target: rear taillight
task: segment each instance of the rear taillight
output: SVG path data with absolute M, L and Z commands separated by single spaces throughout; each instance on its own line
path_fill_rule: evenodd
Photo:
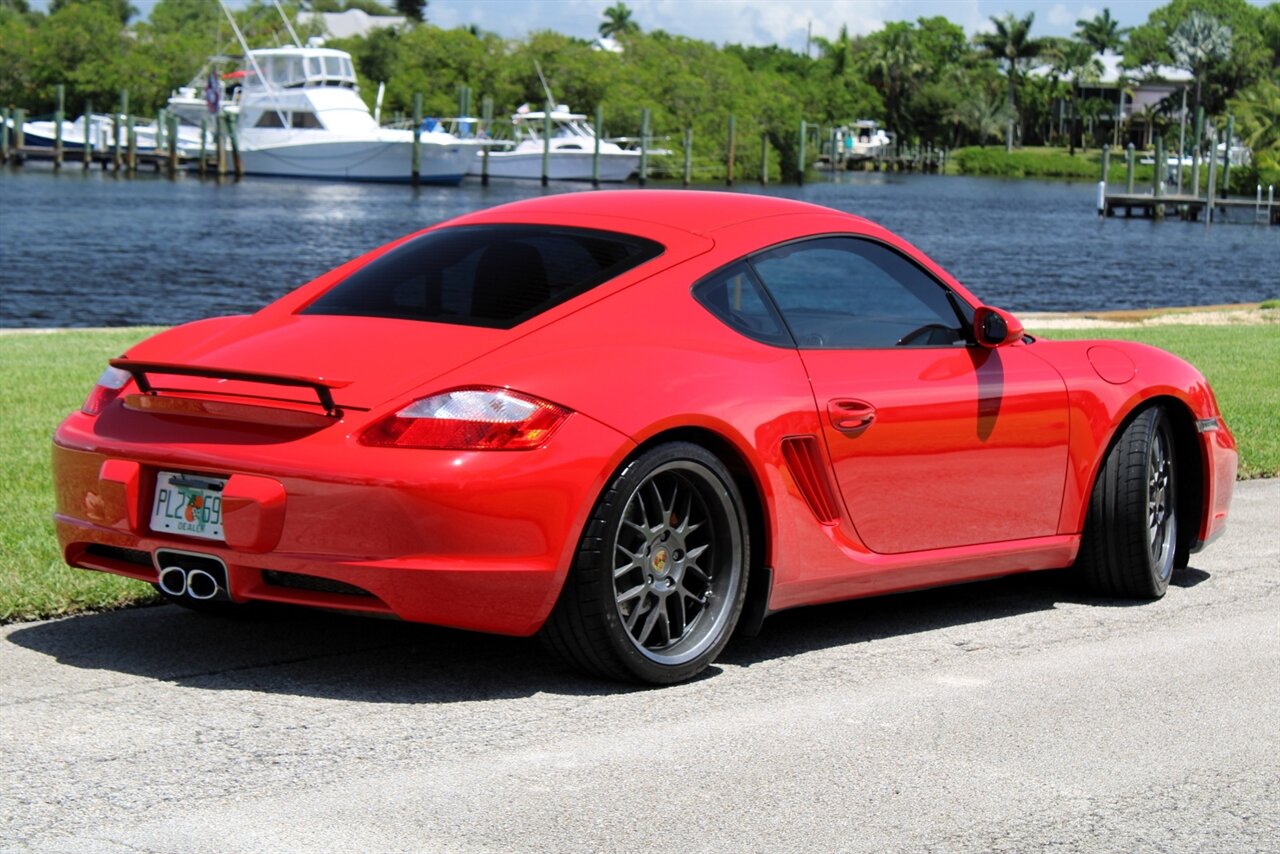
M 374 446 L 464 450 L 527 450 L 542 447 L 570 414 L 570 410 L 540 399 L 505 389 L 484 387 L 456 389 L 421 399 L 374 424 L 360 436 L 361 443 Z
M 114 367 L 107 367 L 104 371 L 81 407 L 82 412 L 89 415 L 97 415 L 110 403 L 117 398 L 132 376 L 128 372 Z

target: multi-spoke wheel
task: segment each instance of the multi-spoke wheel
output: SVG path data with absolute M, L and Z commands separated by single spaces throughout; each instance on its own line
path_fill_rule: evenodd
M 1157 599 L 1165 593 L 1173 570 L 1178 546 L 1176 495 L 1177 473 L 1175 447 L 1168 417 L 1162 408 L 1152 407 L 1142 411 L 1124 429 L 1108 455 L 1094 485 L 1077 565 L 1089 585 L 1102 594 Z
M 543 635 L 549 646 L 573 665 L 597 675 L 659 683 L 681 681 L 704 669 L 725 646 L 742 608 L 749 560 L 748 532 L 739 491 L 722 463 L 705 449 L 685 442 L 657 446 L 625 465 L 597 503 L 582 540 L 574 566 Z

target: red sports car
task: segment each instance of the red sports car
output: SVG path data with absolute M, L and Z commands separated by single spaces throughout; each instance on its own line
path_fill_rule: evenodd
M 54 435 L 58 535 L 68 564 L 149 581 L 176 603 L 225 612 L 259 600 L 318 607 L 512 635 L 541 634 L 550 648 L 584 671 L 606 677 L 669 684 L 703 671 L 736 631 L 754 632 L 769 613 L 798 606 L 1068 565 L 1102 595 L 1159 598 L 1175 569 L 1223 529 L 1238 460 L 1233 438 L 1201 373 L 1172 354 L 1135 343 L 1034 340 L 1009 313 L 985 305 L 919 251 L 869 220 L 795 201 L 730 193 L 626 191 L 565 194 L 491 208 L 415 233 L 337 268 L 251 315 L 210 319 L 165 331 L 112 360 L 82 407 Z

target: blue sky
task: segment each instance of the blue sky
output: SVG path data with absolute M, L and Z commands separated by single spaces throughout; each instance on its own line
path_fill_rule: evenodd
M 642 30 L 658 29 L 716 43 L 775 44 L 803 51 L 809 26 L 814 35 L 833 38 L 844 23 L 852 34 L 864 34 L 881 28 L 885 22 L 943 15 L 964 28 L 968 35 L 990 27 L 989 18 L 1006 12 L 1035 13 L 1034 35 L 1070 35 L 1077 19 L 1093 17 L 1105 7 L 1125 27 L 1143 23 L 1151 11 L 1166 4 L 1168 0 L 932 0 L 625 0 Z M 615 0 L 430 0 L 427 12 L 428 21 L 447 28 L 472 25 L 510 37 L 520 37 L 533 30 L 548 29 L 584 38 L 595 37 L 604 9 Z M 130 0 L 145 16 L 157 0 Z M 35 7 L 47 7 L 48 0 L 32 0 Z M 245 0 L 231 0 L 232 5 L 241 5 Z M 1264 0 L 1249 0 L 1259 6 Z
M 814 35 L 833 38 L 844 23 L 852 34 L 864 34 L 881 28 L 887 22 L 941 15 L 962 26 L 969 35 L 988 27 L 991 15 L 1035 12 L 1034 35 L 1070 35 L 1078 18 L 1091 18 L 1106 6 L 1124 27 L 1142 24 L 1152 10 L 1166 4 L 1167 0 L 975 0 L 626 0 L 635 21 L 645 30 L 659 29 L 717 43 L 778 44 L 802 51 L 810 22 Z M 594 37 L 604 10 L 614 0 L 430 0 L 427 19 L 443 27 L 474 24 L 506 36 L 519 36 L 536 29 L 552 29 L 579 37 Z

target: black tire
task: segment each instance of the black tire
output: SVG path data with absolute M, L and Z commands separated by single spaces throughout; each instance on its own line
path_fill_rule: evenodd
M 725 647 L 742 611 L 750 562 L 749 531 L 741 495 L 725 466 L 705 448 L 686 442 L 673 442 L 653 447 L 622 466 L 598 500 L 585 527 L 575 558 L 556 606 L 540 634 L 546 646 L 568 664 L 591 675 L 614 680 L 669 684 L 689 679 L 705 669 Z
M 1123 430 L 1103 464 L 1093 488 L 1080 550 L 1076 565 L 1089 588 L 1103 595 L 1157 600 L 1166 592 L 1178 552 L 1176 447 L 1169 419 L 1162 408 L 1155 406 L 1141 411 Z

